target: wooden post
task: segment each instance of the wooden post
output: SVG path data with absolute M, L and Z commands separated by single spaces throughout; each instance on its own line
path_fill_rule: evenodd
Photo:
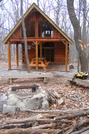
M 38 70 L 38 42 L 36 40 L 36 70 Z
M 16 44 L 16 64 L 18 67 L 18 44 Z
M 40 43 L 40 57 L 42 57 L 42 43 Z
M 10 49 L 10 42 L 8 40 L 8 70 L 12 69 L 11 68 L 11 62 Z
M 68 42 L 66 40 L 65 49 L 65 66 L 67 72 L 67 70 L 68 58 Z

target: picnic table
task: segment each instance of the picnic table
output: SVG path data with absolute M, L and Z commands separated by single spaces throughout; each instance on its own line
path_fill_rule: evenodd
M 47 65 L 48 67 L 49 61 L 48 63 L 45 57 L 38 57 L 38 67 L 43 67 L 44 70 L 46 70 Z M 30 64 L 30 70 L 31 68 L 32 67 L 36 67 L 36 58 L 32 58 Z

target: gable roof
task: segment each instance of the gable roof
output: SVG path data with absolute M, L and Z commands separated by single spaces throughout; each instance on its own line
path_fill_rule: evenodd
M 33 8 L 34 8 L 41 13 L 41 15 L 45 17 L 50 23 L 51 24 L 67 39 L 68 42 L 69 40 L 70 44 L 71 44 L 75 43 L 71 40 L 73 39 L 70 39 L 58 26 L 45 14 L 34 2 L 24 15 L 24 20 L 26 18 Z M 3 41 L 3 44 L 7 44 L 6 43 L 10 37 L 21 24 L 22 23 L 22 19 L 21 18 L 11 31 L 6 37 Z

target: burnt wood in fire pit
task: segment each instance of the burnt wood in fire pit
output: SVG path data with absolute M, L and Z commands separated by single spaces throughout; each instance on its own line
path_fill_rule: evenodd
M 31 86 L 20 86 L 12 87 L 12 91 L 15 91 L 19 89 L 27 89 L 31 88 L 33 93 L 34 91 L 35 93 L 36 89 L 40 86 L 36 84 L 35 84 Z

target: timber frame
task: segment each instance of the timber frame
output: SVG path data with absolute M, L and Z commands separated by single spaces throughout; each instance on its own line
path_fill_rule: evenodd
M 27 11 L 24 15 L 24 19 L 26 24 L 27 40 L 27 42 L 28 46 L 33 47 L 34 44 L 35 46 L 35 48 L 28 52 L 29 54 L 29 59 L 34 56 L 36 57 L 36 70 L 38 70 L 38 54 L 39 56 L 40 57 L 45 57 L 45 51 L 51 51 L 51 56 L 54 55 L 54 57 L 50 57 L 51 61 L 55 62 L 59 62 L 65 64 L 65 68 L 67 72 L 68 59 L 69 49 L 69 44 L 73 44 L 73 42 L 58 26 L 42 11 L 36 4 L 32 4 L 32 5 Z M 3 41 L 3 44 L 8 44 L 8 70 L 12 69 L 11 68 L 11 55 L 10 48 L 11 44 L 16 44 L 16 65 L 19 66 L 18 53 L 18 45 L 21 44 L 22 44 L 22 63 L 26 63 L 24 47 L 24 40 L 22 30 L 22 20 L 20 19 L 19 21 L 12 30 Z M 50 46 L 52 45 L 53 47 Z M 40 55 L 39 53 L 40 50 Z M 29 28 L 30 26 L 30 30 Z M 31 28 L 32 26 L 32 30 Z M 35 30 L 34 28 L 35 26 Z M 32 32 L 29 32 L 30 31 Z

